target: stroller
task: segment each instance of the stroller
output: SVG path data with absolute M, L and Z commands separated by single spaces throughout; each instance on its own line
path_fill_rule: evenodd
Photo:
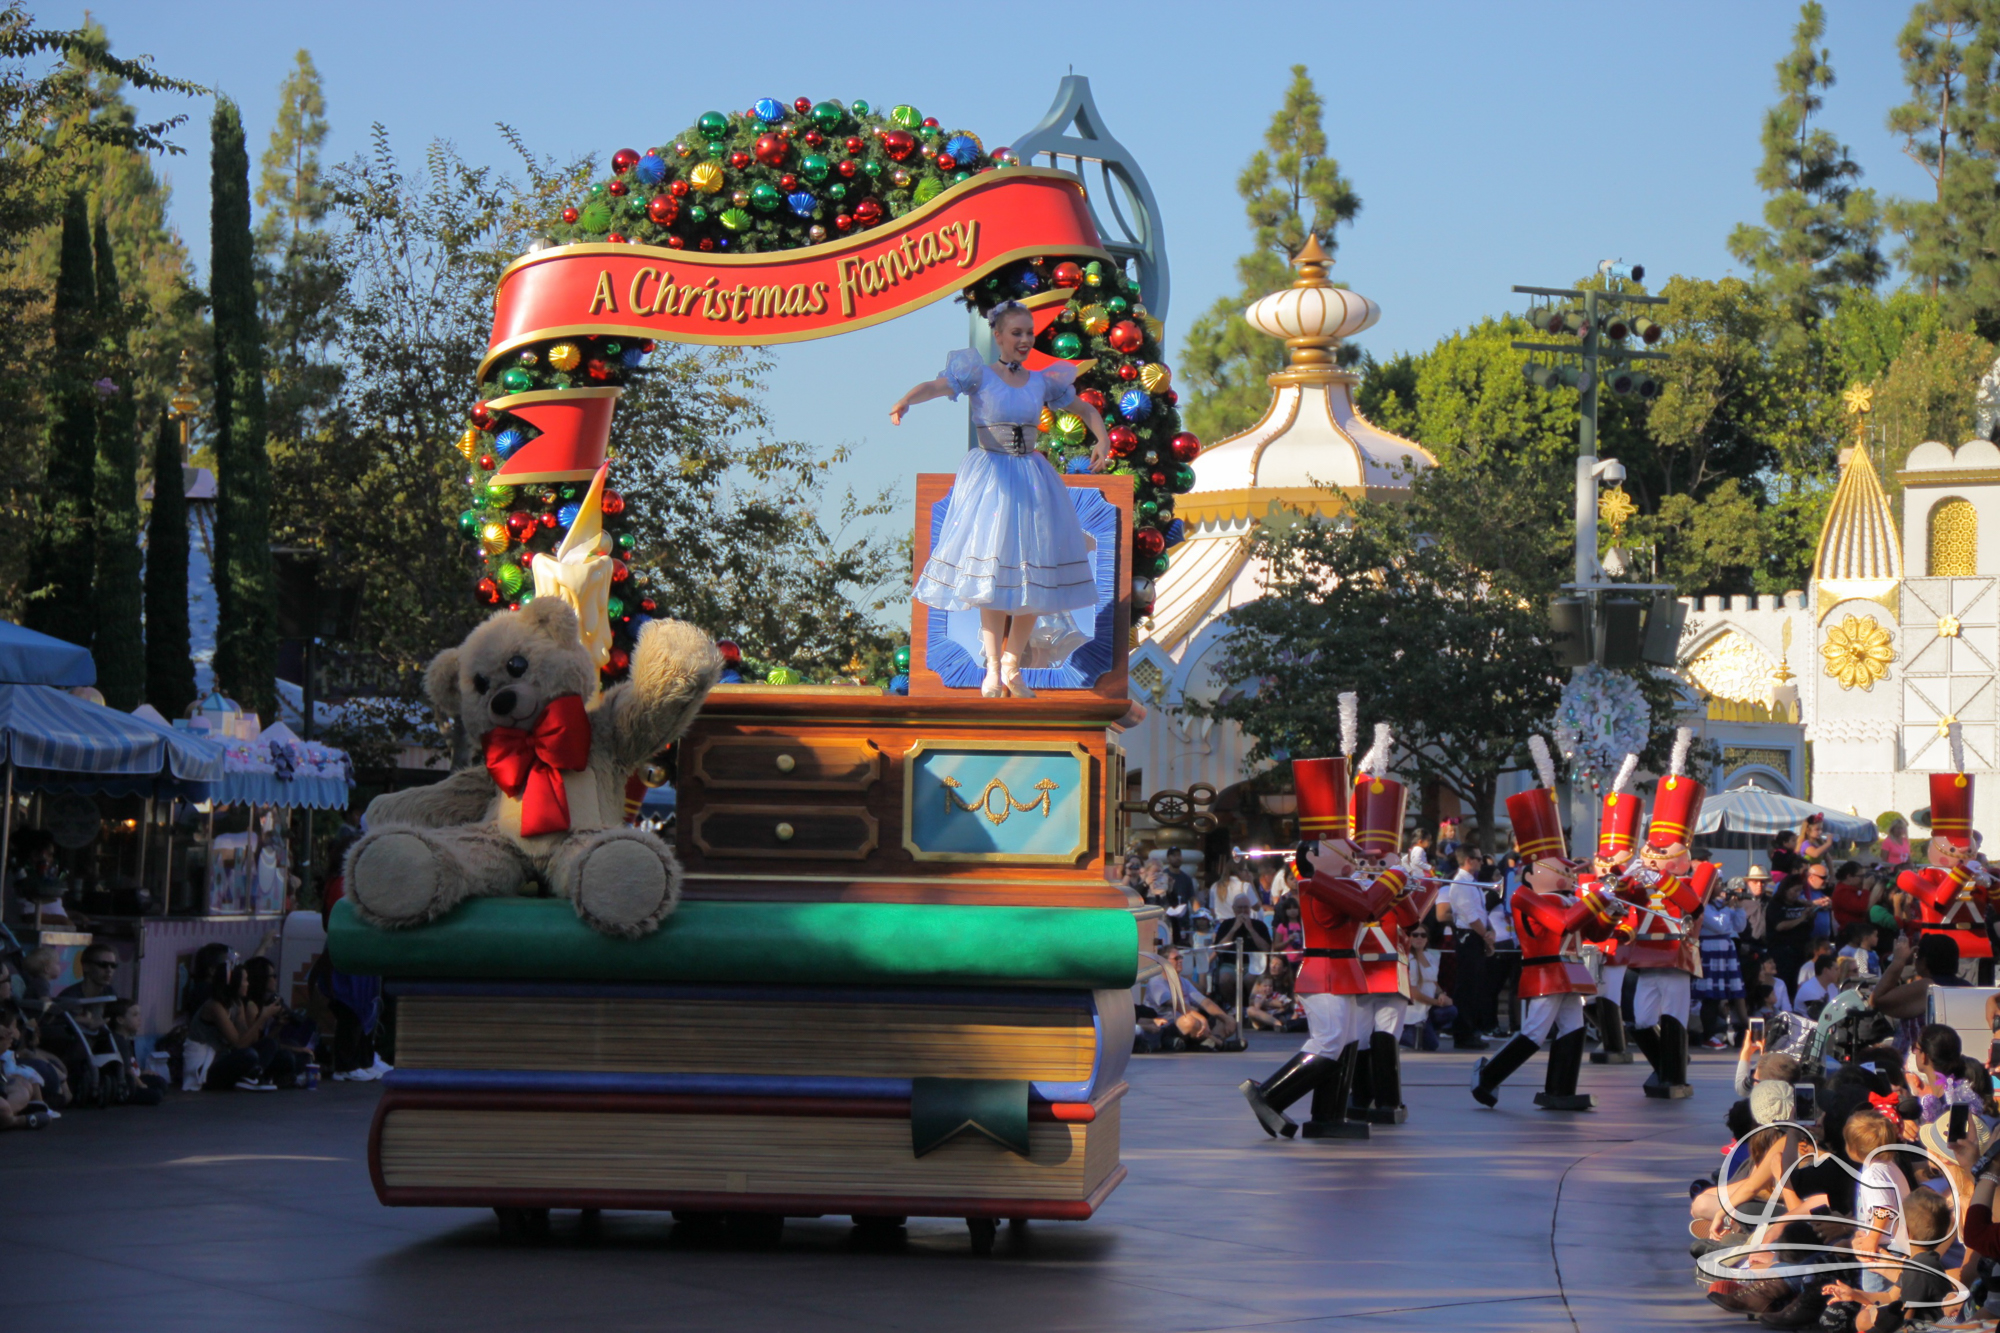
M 1817 1022 L 1801 1014 L 1782 1014 L 1773 1019 L 1767 1029 L 1763 1050 L 1788 1054 L 1799 1060 L 1802 1075 L 1816 1079 L 1828 1065 L 1848 1062 L 1860 1051 L 1890 1038 L 1894 1024 L 1868 1006 L 1868 992 L 1858 987 L 1848 987 L 1826 1002 Z

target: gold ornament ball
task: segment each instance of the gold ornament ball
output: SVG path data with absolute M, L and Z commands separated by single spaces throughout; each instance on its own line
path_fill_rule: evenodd
M 1147 392 L 1155 394 L 1162 393 L 1171 386 L 1171 373 L 1168 367 L 1159 363 L 1150 363 L 1143 366 L 1139 373 L 1139 382 Z
M 705 194 L 715 194 L 722 189 L 724 182 L 724 171 L 716 162 L 703 162 L 694 167 L 689 173 L 687 179 L 693 188 Z
M 1164 324 L 1159 320 L 1148 315 L 1142 317 L 1142 322 L 1149 336 L 1157 342 L 1164 339 Z
M 537 354 L 531 350 L 524 350 L 519 354 L 518 361 L 523 366 L 531 367 L 537 364 L 538 360 Z
M 733 206 L 740 209 L 749 207 L 751 201 L 749 192 L 739 190 L 732 193 L 731 200 Z
M 510 543 L 510 537 L 504 525 L 496 521 L 483 524 L 479 531 L 480 546 L 487 555 L 499 555 L 506 551 Z
M 1096 272 L 1087 271 L 1084 275 L 1084 282 L 1086 286 L 1096 287 L 1100 286 L 1102 282 L 1102 277 L 1100 273 Z
M 1104 334 L 1110 328 L 1110 318 L 1102 306 L 1092 305 L 1084 308 L 1080 313 L 1085 332 L 1094 336 Z
M 561 342 L 549 350 L 548 357 L 550 366 L 555 370 L 565 372 L 575 369 L 581 362 L 580 350 L 573 344 Z
M 1051 433 L 1056 427 L 1056 415 L 1053 410 L 1045 406 L 1041 411 L 1038 423 L 1038 431 L 1042 433 Z
M 476 427 L 467 427 L 457 442 L 457 450 L 468 460 L 473 459 L 479 451 L 480 433 Z

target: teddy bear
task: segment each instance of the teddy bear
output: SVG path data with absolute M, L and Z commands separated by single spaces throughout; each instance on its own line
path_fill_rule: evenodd
M 434 920 L 468 898 L 523 894 L 538 881 L 572 902 L 581 921 L 608 937 L 637 938 L 654 931 L 678 904 L 682 871 L 660 839 L 622 823 L 627 777 L 683 732 L 722 671 L 722 656 L 706 634 L 685 623 L 658 619 L 643 626 L 632 654 L 629 679 L 599 693 L 597 664 L 580 637 L 578 615 L 561 597 L 549 596 L 492 616 L 458 645 L 439 654 L 426 669 L 425 690 L 439 712 L 458 723 L 482 758 L 438 783 L 378 797 L 367 807 L 367 833 L 348 851 L 345 888 L 362 920 L 382 928 L 412 927 Z

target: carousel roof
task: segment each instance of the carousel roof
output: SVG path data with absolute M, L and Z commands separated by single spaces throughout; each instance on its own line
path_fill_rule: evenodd
M 1867 598 L 1889 606 L 1904 576 L 1903 554 L 1894 516 L 1865 445 L 1857 444 L 1849 453 L 1820 535 L 1813 567 L 1821 617 L 1842 599 Z

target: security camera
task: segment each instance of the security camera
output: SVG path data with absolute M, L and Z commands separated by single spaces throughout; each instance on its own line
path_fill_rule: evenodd
M 1621 484 L 1626 478 L 1627 472 L 1622 463 L 1615 459 L 1606 459 L 1597 463 L 1593 469 L 1594 475 L 1607 484 Z

